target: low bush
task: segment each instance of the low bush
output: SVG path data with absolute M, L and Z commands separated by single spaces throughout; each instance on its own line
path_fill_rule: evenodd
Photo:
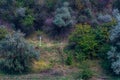
M 33 4 L 35 6 L 34 0 L 26 1 L 28 0 L 21 0 L 23 1 L 19 0 L 1 0 L 0 3 L 0 15 L 1 19 L 10 23 L 13 23 L 14 24 L 16 29 L 19 29 L 23 32 L 27 34 L 31 34 L 29 33 L 32 32 L 34 29 L 33 24 L 34 26 L 34 19 L 35 21 L 34 17 L 33 13 L 34 14 Z
M 93 74 L 91 70 L 89 69 L 84 69 L 80 74 L 81 79 L 86 80 L 87 80 L 93 76 Z
M 96 7 L 98 11 L 102 11 L 105 7 L 106 8 L 107 5 L 109 5 L 107 4 L 111 2 L 111 0 L 95 0 L 97 1 L 93 0 L 90 0 L 90 1 L 92 4 L 92 6 Z
M 40 60 L 39 61 L 35 61 L 32 69 L 34 72 L 38 72 L 47 70 L 51 68 L 51 64 L 48 63 L 44 61 Z
M 111 49 L 108 51 L 107 56 L 110 62 L 111 66 L 111 68 L 116 75 L 120 75 L 120 43 L 119 45 L 120 41 L 119 42 L 120 38 L 120 21 L 119 16 L 120 18 L 120 13 L 117 11 L 115 16 L 114 17 L 116 18 L 117 22 L 118 22 L 116 26 L 113 27 L 110 31 L 110 35 L 109 36 Z
M 79 66 L 80 70 L 81 69 L 76 77 L 76 79 L 79 79 L 88 80 L 92 77 L 94 73 L 93 72 L 90 68 L 90 65 L 89 60 L 86 60 L 82 62 L 81 63 Z
M 71 10 L 69 6 L 69 2 L 64 2 L 62 7 L 61 8 L 57 8 L 55 14 L 56 12 L 56 14 L 54 18 L 53 23 L 58 27 L 63 27 L 61 28 L 65 27 L 68 27 L 73 25 L 73 22 L 71 14 Z
M 68 65 L 72 65 L 73 63 L 73 55 L 69 54 L 68 55 L 66 61 L 67 66 Z
M 50 9 L 53 9 L 55 6 L 58 0 L 45 0 L 46 7 Z
M 4 39 L 7 34 L 8 33 L 6 29 L 5 28 L 1 28 L 0 26 L 0 41 L 1 39 L 2 41 L 3 37 Z
M 115 7 L 113 8 L 118 8 L 120 11 L 120 5 L 119 7 L 120 1 L 119 0 L 115 0 L 113 6 Z
M 114 18 L 112 21 L 107 23 L 104 23 L 100 26 L 109 28 L 116 25 L 117 23 L 117 22 Z
M 33 64 L 34 59 L 35 60 L 38 60 L 39 58 L 39 51 L 35 50 L 35 48 L 33 46 L 26 42 L 24 38 L 23 39 L 23 34 L 22 34 L 19 32 L 15 32 L 11 35 L 9 35 L 5 37 L 6 38 L 1 41 L 0 42 L 0 48 L 1 54 L 0 54 L 2 58 L 0 65 L 1 65 L 0 69 L 8 73 L 22 73 L 30 71 Z
M 98 19 L 100 22 L 107 23 L 112 21 L 112 16 L 108 14 L 104 15 L 103 14 L 99 14 Z
M 26 36 L 27 35 L 31 34 L 34 30 L 34 26 L 33 28 L 34 24 L 34 17 L 32 15 L 28 15 L 26 16 L 22 19 L 19 21 L 21 22 L 20 24 L 20 28 L 25 34 L 26 32 Z
M 93 32 L 92 26 L 91 28 L 89 25 L 77 25 L 75 30 L 72 34 L 69 39 L 69 42 L 71 46 L 74 45 L 74 48 L 75 52 L 80 53 L 81 53 L 85 54 L 86 58 L 95 57 L 96 55 L 95 51 L 97 47 L 98 43 L 96 39 L 95 40 L 96 37 L 94 33 Z
M 98 47 L 96 51 L 97 51 L 98 55 L 97 53 L 97 56 L 102 59 L 106 58 L 106 51 L 107 53 L 110 49 L 109 38 L 109 31 L 110 27 L 97 27 L 96 32 L 95 30 L 96 38 L 96 39 L 98 42 L 99 43 L 97 47 Z
M 109 45 L 109 40 L 108 36 L 109 36 L 108 30 L 110 30 L 106 27 L 107 28 L 103 27 L 99 27 L 93 28 L 89 25 L 83 25 L 79 24 L 78 26 L 77 24 L 75 31 L 70 35 L 69 40 L 69 44 L 68 48 L 71 52 L 73 49 L 74 53 L 71 53 L 75 58 L 76 59 L 79 61 L 84 60 L 89 58 L 90 59 L 97 58 L 95 57 L 103 58 L 105 54 L 109 49 L 110 48 Z
M 76 7 L 79 11 L 85 8 L 85 2 L 82 0 L 75 0 L 75 5 Z

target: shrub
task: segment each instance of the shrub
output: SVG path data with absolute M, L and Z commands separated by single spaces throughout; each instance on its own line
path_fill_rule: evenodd
M 26 8 L 20 7 L 21 8 L 17 8 L 16 11 L 17 16 L 24 17 L 26 12 Z
M 108 42 L 109 40 L 109 28 L 107 27 L 99 27 L 101 26 L 97 27 L 95 31 L 96 37 L 97 40 L 102 44 L 104 44 Z
M 87 21 L 87 17 L 85 16 L 79 16 L 78 21 L 80 23 L 85 23 Z
M 21 29 L 21 31 L 25 33 L 25 32 L 28 33 L 26 32 L 31 32 L 33 29 L 34 18 L 33 11 L 34 10 L 33 7 L 34 3 L 35 5 L 34 0 L 28 0 L 30 1 L 26 0 L 21 0 L 23 1 L 19 0 L 1 0 L 0 3 L 0 15 L 1 19 L 9 22 L 15 24 L 15 28 L 17 29 Z
M 114 19 L 110 22 L 101 24 L 101 27 L 106 27 L 110 29 L 110 27 L 112 27 L 116 25 L 117 23 L 115 19 Z
M 108 74 L 109 74 L 113 73 L 112 69 L 111 68 L 111 63 L 106 57 L 102 60 L 101 60 L 100 64 L 104 71 L 105 72 Z M 106 56 L 108 55 L 103 55 Z M 106 59 L 105 60 L 105 58 L 106 58 Z M 110 73 L 110 72 L 111 72 L 112 73 Z
M 97 58 L 95 57 L 103 58 L 105 54 L 109 49 L 109 40 L 108 36 L 109 36 L 108 30 L 110 30 L 106 27 L 96 27 L 95 29 L 93 28 L 89 25 L 82 25 L 80 24 L 76 26 L 76 28 L 72 34 L 70 35 L 69 40 L 69 46 L 68 46 L 70 51 L 72 50 L 75 52 L 73 53 L 72 53 L 75 58 L 76 56 L 75 60 L 76 59 L 79 61 L 86 60 L 84 59 L 91 58 Z
M 66 60 L 66 64 L 68 65 L 72 65 L 73 63 L 73 56 L 70 54 L 69 54 Z
M 20 30 L 28 35 L 34 31 L 34 23 L 35 17 L 34 19 L 33 13 L 31 9 L 27 9 L 27 13 L 26 11 L 27 15 L 17 21 L 20 23 L 16 25 L 20 26 L 19 27 L 19 29 L 22 29 Z
M 109 3 L 113 0 L 95 0 L 97 1 L 93 0 L 91 0 L 89 1 L 93 4 L 91 5 L 95 5 L 93 6 L 96 7 L 98 11 L 103 11 L 103 9 L 107 7 L 108 3 Z
M 108 14 L 104 15 L 100 14 L 98 17 L 98 20 L 104 23 L 111 22 L 112 20 L 112 19 L 111 15 Z
M 14 16 L 13 14 L 14 14 L 12 9 L 15 9 L 15 7 L 13 7 L 13 0 L 0 0 L 0 17 L 5 20 L 9 21 L 13 20 Z
M 7 34 L 7 30 L 5 28 L 1 28 L 0 26 L 0 41 L 1 39 L 2 41 L 3 37 L 4 39 Z
M 114 70 L 112 71 L 116 73 L 115 74 L 119 75 L 120 73 L 120 61 L 119 54 L 120 53 L 116 52 L 116 50 L 117 52 L 116 47 L 112 47 L 111 49 L 112 50 L 107 53 L 108 55 L 108 59 L 110 59 L 111 63 L 111 68 Z
M 90 8 L 86 8 L 85 10 L 84 8 L 84 13 L 88 18 L 92 18 L 93 17 L 92 10 Z
M 4 70 L 5 72 L 12 73 L 21 73 L 28 72 L 31 68 L 34 60 L 38 60 L 39 58 L 39 52 L 36 50 L 35 49 L 33 46 L 26 42 L 24 38 L 23 39 L 23 34 L 22 34 L 19 32 L 15 32 L 11 35 L 6 36 L 6 38 L 4 40 L 0 41 L 0 50 L 2 53 L 0 55 L 2 56 L 2 60 L 0 64 L 1 64 L 1 70 Z
M 89 60 L 86 60 L 82 62 L 79 66 L 80 70 L 81 69 L 77 76 L 77 79 L 89 80 L 89 77 L 90 79 L 93 75 L 93 72 L 90 68 L 90 64 Z
M 98 41 L 98 44 L 96 52 L 98 53 L 97 56 L 102 59 L 106 58 L 106 51 L 107 53 L 110 49 L 109 40 L 109 28 L 111 27 L 102 27 L 100 26 L 96 28 L 95 32 L 96 36 L 96 40 Z
M 120 11 L 120 5 L 119 7 L 120 1 L 119 0 L 115 0 L 113 4 L 114 9 L 115 8 L 118 8 Z
M 108 58 L 111 62 L 111 67 L 113 70 L 117 75 L 120 74 L 120 64 L 119 66 L 120 60 L 119 51 L 119 47 L 120 45 L 118 44 L 119 42 L 119 35 L 120 37 L 119 32 L 120 34 L 119 29 L 119 24 L 115 27 L 116 28 L 112 30 L 111 33 L 110 38 L 112 45 L 111 50 L 106 54 L 108 54 Z
M 53 19 L 53 23 L 58 27 L 67 27 L 72 25 L 73 23 L 72 17 L 70 11 L 69 3 L 68 2 L 64 2 L 63 7 L 59 8 L 58 7 L 55 13 L 56 13 L 54 20 Z
M 75 30 L 72 34 L 69 39 L 69 41 L 71 45 L 76 44 L 74 46 L 75 50 L 77 53 L 81 53 L 85 54 L 87 58 L 89 57 L 90 59 L 90 55 L 92 58 L 94 56 L 95 58 L 96 54 L 95 51 L 98 44 L 97 40 L 95 39 L 96 37 L 94 33 L 93 34 L 93 30 L 91 26 L 87 25 L 77 25 Z
M 31 9 L 32 5 L 34 5 L 34 0 L 28 0 L 30 1 L 24 0 L 20 1 L 22 0 L 1 0 L 0 3 L 0 9 L 1 13 L 0 11 L 0 17 L 5 20 L 10 21 L 10 22 L 16 20 L 16 13 L 22 15 L 20 14 L 24 15 L 25 13 L 25 8 L 27 8 Z
M 90 25 L 93 27 L 95 27 L 99 25 L 99 24 L 98 20 L 94 19 L 90 21 Z
M 93 74 L 91 70 L 89 69 L 84 69 L 80 74 L 81 79 L 86 80 L 87 80 L 93 76 Z
M 80 62 L 84 61 L 86 59 L 86 55 L 85 54 L 80 52 L 81 53 L 75 53 L 76 56 L 75 59 Z
M 27 15 L 22 21 L 22 25 L 28 27 L 33 26 L 34 22 L 34 17 L 31 15 Z
M 54 8 L 55 4 L 56 4 L 57 0 L 45 0 L 46 6 L 50 9 Z
M 45 4 L 45 0 L 35 0 L 35 4 L 38 5 L 43 6 Z
M 44 29 L 48 34 L 54 38 L 56 38 L 57 40 L 58 36 L 61 37 L 59 36 L 66 37 L 68 35 L 73 25 L 73 20 L 71 14 L 71 8 L 69 7 L 69 3 L 68 2 L 64 2 L 63 7 L 59 8 L 58 7 L 55 13 L 55 15 L 53 19 L 51 18 L 50 20 L 49 18 L 50 26 L 46 25 Z M 51 22 L 52 20 L 52 24 Z M 47 22 L 48 24 L 48 21 Z
M 75 6 L 76 6 L 78 10 L 84 9 L 85 7 L 85 2 L 82 0 L 75 0 Z
M 120 46 L 119 41 L 120 43 L 119 39 L 120 41 L 120 27 L 119 29 L 120 25 L 120 18 L 119 20 L 120 14 L 118 13 L 119 14 L 114 17 L 116 18 L 118 23 L 110 32 L 110 36 L 109 36 L 111 44 L 111 50 L 107 53 L 108 55 L 108 59 L 110 60 L 111 64 L 111 68 L 112 68 L 114 73 L 118 75 L 120 74 Z
M 19 0 L 16 0 L 15 2 L 17 7 L 22 7 L 20 6 L 25 7 L 29 7 L 29 8 L 34 6 L 35 2 L 34 0 L 28 0 L 30 1 L 26 0 L 21 0 L 23 1 Z

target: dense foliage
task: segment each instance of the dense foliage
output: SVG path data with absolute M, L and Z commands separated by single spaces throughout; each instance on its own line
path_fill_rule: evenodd
M 6 36 L 6 38 L 1 41 L 0 42 L 0 53 L 2 54 L 0 54 L 2 58 L 0 63 L 1 65 L 1 70 L 3 70 L 9 73 L 21 73 L 29 71 L 31 68 L 34 60 L 38 60 L 39 58 L 39 52 L 36 50 L 35 49 L 32 45 L 28 44 L 23 37 L 23 36 L 24 35 L 19 32 L 15 32 L 11 35 Z
M 73 47 L 75 47 L 75 51 L 76 51 L 82 54 L 85 54 L 86 56 L 87 57 L 92 56 L 90 57 L 96 56 L 95 49 L 97 47 L 98 43 L 95 39 L 95 34 L 93 33 L 93 29 L 88 25 L 77 25 L 75 32 L 73 34 L 70 38 L 70 43 L 72 43 L 72 45 L 76 45 Z
M 8 22 L 13 23 L 16 29 L 21 29 L 24 33 L 28 34 L 32 33 L 30 32 L 33 31 L 34 27 L 33 29 L 34 21 L 33 11 L 31 7 L 34 5 L 34 0 L 30 0 L 29 2 L 26 0 L 21 1 L 19 0 L 1 0 L 0 3 L 0 16 L 3 20 L 10 21 Z
M 4 39 L 7 34 L 7 30 L 1 26 L 0 29 L 0 41 L 1 39 L 2 41 L 3 37 Z
M 120 37 L 119 33 L 120 35 L 120 13 L 116 12 L 115 18 L 117 19 L 118 23 L 110 32 L 111 33 L 110 36 L 111 46 L 111 50 L 106 54 L 108 54 L 108 58 L 111 62 L 111 67 L 116 74 L 119 75 L 120 73 L 120 52 L 119 54 L 120 50 L 119 51 L 120 48 L 120 44 L 119 43 Z M 114 13 L 115 13 L 115 12 L 114 11 Z
M 51 41 L 52 39 L 56 39 L 62 42 L 61 40 L 65 40 L 63 42 L 65 42 L 65 45 L 62 46 L 62 48 L 66 46 L 67 43 L 67 47 L 63 49 L 64 49 L 67 54 L 62 54 L 62 57 L 65 55 L 65 60 L 62 61 L 65 61 L 67 65 L 71 65 L 74 64 L 74 61 L 76 63 L 80 62 L 81 64 L 84 60 L 98 59 L 102 61 L 102 64 L 103 66 L 106 67 L 106 70 L 108 70 L 108 71 L 112 69 L 115 74 L 119 75 L 120 74 L 120 13 L 119 13 L 120 7 L 119 4 L 120 4 L 120 0 L 0 0 L 0 62 L 2 66 L 0 67 L 0 69 L 12 73 L 22 73 L 30 70 L 32 66 L 34 60 L 37 60 L 39 56 L 39 52 L 36 49 L 39 49 L 40 46 L 38 47 L 37 45 L 36 49 L 31 45 L 24 38 L 24 36 L 22 34 L 18 32 L 13 32 L 18 30 L 22 31 L 25 34 L 25 37 L 29 37 L 30 36 L 30 38 L 32 37 L 30 36 L 34 32 L 35 34 L 33 34 L 35 42 L 34 41 L 31 41 L 32 42 L 35 43 L 38 42 L 38 37 L 41 43 L 41 40 L 45 40 L 43 41 L 43 44 L 48 42 Z M 85 68 L 83 71 L 80 72 L 80 77 L 86 80 L 91 77 L 92 75 L 91 71 L 89 69 Z M 48 64 L 46 62 L 43 67 L 41 65 L 42 65 L 41 62 L 38 61 L 34 67 L 36 67 L 37 70 L 44 68 L 44 66 L 47 66 Z M 46 37 L 49 36 L 50 40 L 46 40 Z M 49 44 L 47 45 L 47 48 L 48 46 L 51 48 L 53 45 L 51 46 L 51 45 L 49 46 Z M 54 40 L 53 40 L 53 43 L 50 42 L 50 44 L 54 44 Z M 6 36 L 9 33 L 10 33 L 10 35 Z M 42 39 L 41 39 L 41 36 L 42 36 Z M 55 44 L 57 41 L 55 41 Z M 60 48 L 61 46 L 59 46 Z M 45 51 L 43 50 L 43 52 Z M 28 38 L 25 38 L 28 39 Z M 48 67 L 45 67 L 48 68 Z M 36 44 L 35 45 L 36 46 Z
M 95 29 L 93 28 L 89 25 L 83 25 L 79 24 L 81 25 L 77 25 L 75 30 L 72 34 L 69 39 L 69 42 L 70 46 L 69 44 L 70 49 L 74 50 L 76 54 L 72 54 L 75 55 L 76 55 L 78 59 L 78 60 L 83 57 L 87 58 L 91 58 L 96 57 L 101 55 L 101 56 L 105 53 L 107 48 L 108 48 L 107 37 L 108 39 L 108 31 L 107 33 L 108 29 L 106 28 L 101 28 L 103 27 Z
M 120 5 L 119 7 L 120 1 L 119 0 L 115 0 L 113 6 L 115 7 L 113 8 L 118 8 L 120 11 Z
M 73 23 L 70 11 L 71 10 L 69 6 L 69 4 L 70 3 L 66 2 L 64 3 L 62 8 L 58 8 L 56 11 L 56 15 L 54 20 L 53 23 L 59 27 L 64 27 L 71 26 Z

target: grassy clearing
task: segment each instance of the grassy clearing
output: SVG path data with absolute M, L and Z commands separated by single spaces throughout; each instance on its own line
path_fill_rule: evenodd
M 78 80 L 76 79 L 80 80 L 80 76 L 79 78 L 81 71 L 83 71 L 86 66 L 88 70 L 89 68 L 93 73 L 92 77 L 93 76 L 90 80 L 96 80 L 101 79 L 105 77 L 107 77 L 104 73 L 102 69 L 99 64 L 101 62 L 98 60 L 87 60 L 80 63 L 75 62 L 71 65 L 69 66 L 65 64 L 66 55 L 63 51 L 63 48 L 67 45 L 67 41 L 58 41 L 50 40 L 45 36 L 43 36 L 42 43 L 40 47 L 39 44 L 39 39 L 38 41 L 36 37 L 35 36 L 37 35 L 33 35 L 29 38 L 26 39 L 39 50 L 40 50 L 41 54 L 40 57 L 40 61 L 36 62 L 35 63 L 34 65 L 31 73 L 22 75 L 7 75 L 1 72 L 0 73 L 0 79 L 7 80 Z M 120 78 L 111 78 L 111 80 L 120 80 Z M 108 79 L 110 80 L 110 78 Z M 88 73 L 89 75 L 89 72 Z

